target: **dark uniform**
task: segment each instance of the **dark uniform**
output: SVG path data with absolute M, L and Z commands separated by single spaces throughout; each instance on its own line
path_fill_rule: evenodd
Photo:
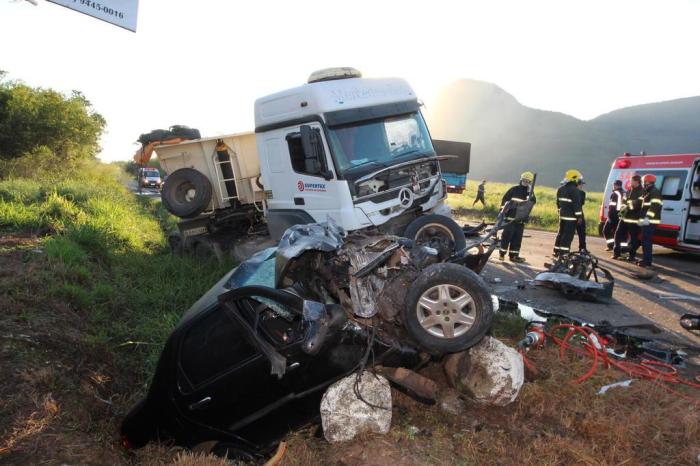
M 626 203 L 626 208 L 618 225 L 615 235 L 615 239 L 613 253 L 614 258 L 620 257 L 621 253 L 621 248 L 623 244 L 628 242 L 628 238 L 636 238 L 639 233 L 639 220 L 641 216 L 644 190 L 641 186 L 630 189 Z M 634 252 L 630 250 L 630 260 L 633 260 L 635 256 Z
M 577 221 L 576 226 L 576 232 L 578 237 L 579 245 L 579 251 L 587 250 L 586 239 L 586 227 L 585 216 L 583 213 L 583 207 L 585 203 L 586 199 L 586 193 L 583 189 L 579 189 L 581 208 L 582 213 L 581 217 L 581 221 Z
M 474 200 L 472 205 L 474 206 L 477 202 L 481 202 L 484 207 L 485 205 L 485 184 L 486 183 L 482 182 L 478 185 L 477 190 L 477 194 L 475 200 Z
M 603 229 L 603 234 L 606 240 L 607 246 L 609 250 L 613 248 L 615 240 L 614 239 L 615 234 L 619 221 L 619 214 L 624 204 L 624 192 L 621 187 L 620 189 L 614 189 L 610 197 L 610 201 L 608 206 L 607 219 Z
M 648 189 L 644 189 L 644 193 L 642 199 L 642 207 L 640 219 L 641 241 L 643 256 L 641 265 L 652 266 L 652 238 L 655 231 L 656 227 L 660 222 L 663 200 L 660 190 L 653 184 Z M 632 236 L 631 241 L 630 257 L 633 258 L 639 245 L 639 239 Z
M 557 190 L 557 205 L 560 219 L 559 228 L 554 247 L 554 256 L 569 254 L 570 248 L 576 229 L 576 223 L 583 217 L 580 192 L 575 181 L 571 181 L 566 183 Z
M 503 257 L 507 252 L 511 259 L 516 258 L 519 256 L 524 230 L 524 221 L 519 221 L 511 223 L 504 228 L 501 239 L 499 254 Z M 514 201 L 514 203 L 520 203 L 528 200 L 529 192 L 529 187 L 521 185 L 517 185 L 510 188 L 502 198 L 501 207 L 502 209 L 508 201 Z M 504 213 L 504 218 L 505 222 L 510 222 L 515 218 L 516 212 L 516 207 L 513 207 Z M 529 198 L 535 204 L 536 200 L 534 193 Z

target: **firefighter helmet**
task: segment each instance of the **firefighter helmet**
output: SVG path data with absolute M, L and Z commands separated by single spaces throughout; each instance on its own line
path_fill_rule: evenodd
M 534 175 L 532 172 L 528 171 L 524 172 L 523 172 L 520 177 L 521 180 L 525 180 L 531 183 L 534 181 Z
M 656 181 L 656 176 L 652 174 L 647 174 L 642 177 L 642 183 L 645 185 L 650 184 L 654 184 Z
M 579 181 L 583 179 L 583 176 L 580 171 L 579 171 L 575 169 L 570 169 L 565 172 L 564 182 L 574 182 L 578 183 Z

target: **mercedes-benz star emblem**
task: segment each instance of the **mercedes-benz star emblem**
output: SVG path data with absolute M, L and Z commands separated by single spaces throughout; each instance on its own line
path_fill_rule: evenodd
M 404 208 L 408 208 L 413 204 L 414 196 L 413 192 L 408 188 L 403 187 L 399 192 L 399 196 L 398 197 L 400 205 Z

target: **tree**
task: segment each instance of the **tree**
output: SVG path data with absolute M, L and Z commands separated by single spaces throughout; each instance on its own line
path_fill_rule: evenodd
M 94 111 L 89 101 L 78 91 L 73 91 L 70 97 L 50 89 L 34 88 L 16 81 L 0 82 L 0 160 L 10 160 L 36 153 L 48 151 L 59 160 L 72 161 L 95 157 L 99 149 L 99 139 L 106 124 L 104 118 Z

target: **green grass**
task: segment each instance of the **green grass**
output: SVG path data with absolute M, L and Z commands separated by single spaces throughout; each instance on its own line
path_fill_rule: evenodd
M 460 195 L 451 193 L 448 198 L 448 203 L 457 215 L 472 220 L 479 220 L 494 221 L 500 208 L 502 196 L 513 184 L 497 183 L 486 183 L 486 207 L 482 207 L 481 202 L 472 208 L 472 202 L 476 196 L 478 181 L 468 181 L 465 192 Z M 537 201 L 528 224 L 529 228 L 551 231 L 558 231 L 558 215 L 556 205 L 556 189 L 537 185 L 535 189 Z M 598 235 L 599 212 L 602 196 L 601 192 L 587 192 L 587 199 L 583 209 L 586 220 L 587 232 L 592 235 Z
M 0 234 L 40 234 L 44 254 L 38 254 L 30 260 L 44 262 L 40 268 L 47 286 L 37 292 L 37 300 L 54 299 L 66 302 L 77 312 L 82 313 L 87 323 L 86 342 L 105 348 L 127 363 L 145 379 L 150 375 L 165 340 L 183 312 L 232 267 L 232 263 L 221 264 L 215 261 L 204 263 L 171 256 L 166 246 L 165 233 L 175 222 L 157 201 L 136 197 L 122 186 L 120 169 L 101 164 L 86 167 L 81 176 L 49 181 L 14 179 L 0 181 Z M 125 342 L 130 351 L 124 353 Z

